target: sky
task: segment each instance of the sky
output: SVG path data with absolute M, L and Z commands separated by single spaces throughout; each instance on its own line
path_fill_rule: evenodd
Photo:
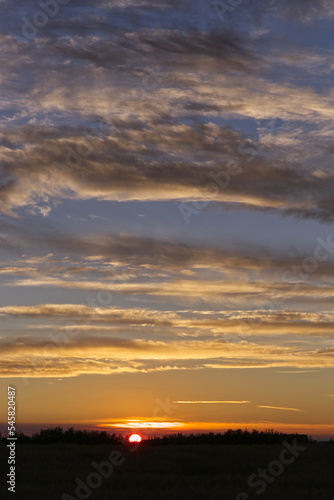
M 228 0 L 224 1 L 78 0 L 0 0 L 1 17 L 0 136 L 0 399 L 6 402 L 8 385 L 16 388 L 17 427 L 25 432 L 56 425 L 140 432 L 147 436 L 157 432 L 222 431 L 228 428 L 268 429 L 304 433 L 320 438 L 334 436 L 334 343 L 334 260 L 333 81 L 334 57 L 332 40 L 334 9 L 331 0 Z M 6 404 L 0 404 L 0 420 L 5 430 Z

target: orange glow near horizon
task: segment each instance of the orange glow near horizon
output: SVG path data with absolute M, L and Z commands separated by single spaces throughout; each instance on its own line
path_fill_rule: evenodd
M 295 424 L 272 422 L 267 421 L 257 422 L 187 422 L 155 422 L 136 419 L 138 420 L 124 420 L 124 422 L 117 421 L 116 423 L 111 422 L 99 423 L 94 428 L 113 429 L 123 431 L 130 429 L 141 429 L 149 431 L 160 431 L 164 434 L 169 431 L 172 432 L 178 431 L 183 433 L 210 432 L 225 432 L 229 429 L 257 430 L 261 431 L 272 429 L 279 432 L 288 433 L 297 433 L 311 435 L 330 435 L 334 433 L 334 425 L 314 424 Z
M 126 428 L 134 429 L 138 428 L 149 429 L 168 429 L 183 428 L 186 424 L 180 422 L 156 421 L 148 421 L 144 420 L 137 419 L 139 420 L 125 420 L 122 422 L 116 421 L 118 422 L 112 423 L 98 424 L 99 427 L 104 427 L 121 428 L 128 429 Z

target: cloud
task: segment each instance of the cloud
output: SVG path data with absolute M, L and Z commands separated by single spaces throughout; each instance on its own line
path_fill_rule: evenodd
M 210 335 L 212 332 L 216 334 L 233 333 L 244 335 L 264 335 L 269 337 L 273 334 L 282 335 L 299 335 L 330 336 L 334 327 L 333 313 L 315 313 L 311 314 L 288 311 L 279 311 L 269 312 L 265 310 L 251 311 L 198 311 L 186 312 L 164 311 L 134 308 L 100 307 L 91 307 L 83 305 L 69 304 L 46 304 L 35 306 L 6 306 L 0 308 L 0 317 L 21 317 L 58 319 L 63 318 L 91 324 L 82 326 L 93 331 L 99 325 L 111 325 L 120 326 L 128 325 L 134 327 L 157 327 L 181 329 L 194 329 Z M 81 326 L 79 322 L 75 328 L 80 332 Z M 71 324 L 63 328 L 72 328 Z
M 123 353 L 100 346 L 100 349 L 79 347 L 75 349 L 60 350 L 52 356 L 47 354 L 47 347 L 38 350 L 34 345 L 28 350 L 7 352 L 0 362 L 1 377 L 38 378 L 71 377 L 83 374 L 107 374 L 129 372 L 136 373 L 145 373 L 174 370 L 229 369 L 243 369 L 281 367 L 289 367 L 294 366 L 300 368 L 312 367 L 323 368 L 333 368 L 333 360 L 329 357 L 320 361 L 311 353 L 288 353 L 274 356 L 273 349 L 261 350 L 248 348 L 230 351 L 226 358 L 222 353 L 216 358 L 209 357 L 220 353 L 216 346 L 206 343 L 201 343 L 196 347 L 183 344 L 175 351 L 176 345 L 171 345 L 168 349 L 152 352 L 147 350 L 140 353 L 129 350 Z
M 171 326 L 171 318 L 177 318 L 173 312 L 168 314 L 157 311 L 151 311 L 143 309 L 129 309 L 107 308 L 94 308 L 83 305 L 67 304 L 60 305 L 56 304 L 46 304 L 35 306 L 10 306 L 0 308 L 0 314 L 3 314 L 15 316 L 19 315 L 35 317 L 58 317 L 87 319 L 99 322 L 103 322 L 121 324 L 123 323 L 128 324 L 158 325 Z
M 273 295 L 277 304 L 281 301 L 284 305 L 288 299 L 298 301 L 312 300 L 324 304 L 331 304 L 334 289 L 333 285 L 325 285 L 319 286 L 300 283 L 295 283 L 296 287 L 291 287 L 291 283 L 285 283 L 277 284 L 261 282 L 256 283 L 224 280 L 223 282 L 218 280 L 210 281 L 203 279 L 175 280 L 145 283 L 141 282 L 125 283 L 118 283 L 113 280 L 108 282 L 100 281 L 87 281 L 83 280 L 73 281 L 47 277 L 34 277 L 9 282 L 7 286 L 20 287 L 44 287 L 86 290 L 109 293 L 119 294 L 164 297 L 186 297 L 190 299 L 202 297 L 209 301 L 218 297 L 233 298 L 237 296 L 241 299 L 252 297 L 254 304 L 257 299 L 263 302 L 273 300 Z M 16 275 L 25 274 L 25 270 L 16 271 Z M 127 278 L 124 273 L 123 279 Z M 5 269 L 1 272 L 5 274 Z
M 89 2 L 69 3 L 32 36 L 24 38 L 23 15 L 32 22 L 38 6 L 34 2 L 17 0 L 14 8 L 5 2 L 0 43 L 2 114 L 0 121 L 0 198 L 1 222 L 0 249 L 5 262 L 0 272 L 7 302 L 0 309 L 4 329 L 0 341 L 5 356 L 0 363 L 3 376 L 75 376 L 85 373 L 147 373 L 156 371 L 278 367 L 303 369 L 333 367 L 331 339 L 334 324 L 332 311 L 334 267 L 331 255 L 318 259 L 311 272 L 304 270 L 313 253 L 273 251 L 249 245 L 221 248 L 209 244 L 200 246 L 131 235 L 96 231 L 89 234 L 85 223 L 75 230 L 75 214 L 61 219 L 67 230 L 52 223 L 64 214 L 62 204 L 71 201 L 71 207 L 88 207 L 90 221 L 97 221 L 89 200 L 126 202 L 165 201 L 175 208 L 183 225 L 182 210 L 243 210 L 333 222 L 333 98 L 331 72 L 334 66 L 331 51 L 315 43 L 312 49 L 280 34 L 287 22 L 310 23 L 333 15 L 331 1 L 277 1 L 271 10 L 261 2 L 238 6 L 223 27 L 214 6 L 199 1 L 189 2 L 139 0 L 95 1 L 93 10 Z M 88 292 L 113 292 L 113 307 L 95 307 L 70 303 L 78 290 L 89 301 Z M 14 287 L 17 294 L 31 292 L 31 302 L 9 302 Z M 52 303 L 60 289 L 65 303 Z M 263 27 L 256 20 L 264 9 Z M 330 311 L 317 312 L 325 304 Z
M 151 201 L 176 200 L 187 202 L 198 200 L 208 203 L 220 203 L 222 208 L 231 208 L 231 203 L 263 211 L 275 211 L 300 217 L 329 221 L 333 219 L 332 200 L 332 174 L 324 171 L 323 175 L 288 161 L 282 162 L 265 158 L 258 145 L 229 130 L 212 124 L 194 128 L 186 125 L 171 128 L 157 125 L 154 132 L 146 128 L 129 133 L 122 129 L 96 149 L 89 142 L 83 145 L 81 137 L 73 137 L 69 140 L 54 140 L 29 146 L 25 140 L 25 148 L 4 151 L 5 181 L 1 187 L 2 195 L 1 205 L 4 211 L 10 211 L 15 207 L 40 205 L 39 211 L 44 214 L 48 212 L 43 204 L 56 196 L 64 199 L 75 196 L 78 200 L 91 198 L 122 201 L 141 200 Z M 138 143 L 143 143 L 140 154 L 136 153 L 135 148 Z M 194 212 L 204 205 L 198 203 L 191 206 Z M 76 152 L 85 150 L 85 158 Z M 28 170 L 23 167 L 27 163 L 32 167 Z M 174 153 L 172 158 L 169 152 L 171 147 Z M 204 164 L 199 163 L 203 154 Z M 197 158 L 193 157 L 194 146 Z
M 120 421 L 115 419 L 115 420 L 108 421 L 103 423 L 99 424 L 99 427 L 107 427 L 127 429 L 166 429 L 181 428 L 186 426 L 186 424 L 181 422 L 169 421 L 163 421 L 159 420 L 153 421 L 146 419 L 127 419 Z
M 59 274 L 75 274 L 80 271 L 88 273 L 90 271 L 108 273 L 107 278 L 119 279 L 130 272 L 135 273 L 139 270 L 147 272 L 161 271 L 161 265 L 170 272 L 186 270 L 196 272 L 209 267 L 224 270 L 242 270 L 247 272 L 276 274 L 275 279 L 281 281 L 284 273 L 288 274 L 283 281 L 290 283 L 301 281 L 305 283 L 313 277 L 328 283 L 326 279 L 334 277 L 334 265 L 331 255 L 331 234 L 320 243 L 316 241 L 312 251 L 295 251 L 273 250 L 260 245 L 240 244 L 223 247 L 206 245 L 186 244 L 182 242 L 126 234 L 91 233 L 86 232 L 83 236 L 65 230 L 50 222 L 36 221 L 32 219 L 28 228 L 24 221 L 3 221 L 2 226 L 8 233 L 6 241 L 19 252 L 22 270 L 29 264 L 39 265 L 38 272 L 41 278 L 49 271 L 55 277 Z M 58 255 L 53 257 L 43 255 L 51 249 Z M 34 255 L 24 255 L 28 251 Z M 315 258 L 315 264 L 309 261 Z M 312 268 L 311 272 L 307 272 L 307 268 Z M 94 265 L 86 263 L 95 261 Z
M 216 17 L 214 9 L 206 9 L 208 23 L 200 29 L 198 23 L 199 1 L 191 10 L 197 20 L 193 26 L 182 17 L 182 26 L 168 25 L 165 8 L 189 13 L 189 9 L 171 2 L 163 3 L 159 13 L 151 2 L 119 2 L 113 6 L 98 1 L 96 8 L 101 15 L 94 15 L 85 2 L 79 9 L 69 5 L 29 42 L 29 58 L 26 49 L 11 57 L 7 57 L 14 31 L 0 39 L 4 47 L 1 66 L 12 76 L 20 71 L 27 76 L 13 87 L 6 78 L 0 83 L 4 96 L 5 120 L 0 121 L 2 168 L 0 190 L 0 210 L 13 216 L 25 208 L 30 213 L 48 216 L 58 202 L 71 198 L 122 201 L 173 201 L 214 203 L 223 209 L 242 208 L 329 222 L 333 220 L 333 178 L 330 155 L 333 115 L 333 98 L 329 81 L 320 92 L 316 85 L 300 86 L 298 79 L 301 70 L 314 72 L 314 65 L 323 60 L 315 74 L 327 72 L 329 55 L 320 50 L 307 58 L 295 49 L 296 78 L 291 76 L 291 58 L 279 44 L 264 51 L 251 41 L 251 37 L 231 28 L 221 31 L 211 20 Z M 330 14 L 332 10 L 329 2 L 282 2 L 276 8 L 280 14 L 291 12 L 297 18 Z M 228 119 L 252 120 L 259 136 L 225 126 Z M 166 17 L 160 28 L 151 28 L 144 12 Z M 224 182 L 232 161 L 238 164 L 238 175 L 229 175 L 229 182 Z M 269 76 L 280 60 L 279 76 L 274 83 Z M 128 28 L 120 27 L 126 11 Z M 274 127 L 277 119 L 284 121 L 284 127 Z M 9 24 L 17 20 L 9 10 Z M 137 27 L 133 21 L 135 12 L 140 21 Z M 240 4 L 238 13 L 248 9 Z M 31 15 L 32 2 L 26 6 Z M 77 15 L 85 22 L 78 24 Z M 255 11 L 261 6 L 255 2 Z
M 304 411 L 299 409 L 293 408 L 278 407 L 274 406 L 257 406 L 258 408 L 271 409 L 279 410 L 290 411 L 294 411 L 299 412 Z
M 331 255 L 331 238 L 317 241 L 314 250 L 301 252 L 274 250 L 254 245 L 237 245 L 233 248 L 204 245 L 189 244 L 129 235 L 87 234 L 81 236 L 67 233 L 49 224 L 33 223 L 28 228 L 19 220 L 14 223 L 4 225 L 8 235 L 7 240 L 18 253 L 29 252 L 14 259 L 8 257 L 7 263 L 1 270 L 3 285 L 11 289 L 29 288 L 72 291 L 79 290 L 91 295 L 86 298 L 86 304 L 93 306 L 110 304 L 118 296 L 128 297 L 137 301 L 139 309 L 144 298 L 157 301 L 163 298 L 175 308 L 180 303 L 197 308 L 198 300 L 211 304 L 204 309 L 230 310 L 228 325 L 221 321 L 220 326 L 211 322 L 212 327 L 238 329 L 242 316 L 241 310 L 245 309 L 244 322 L 252 322 L 258 334 L 280 333 L 285 329 L 287 334 L 330 335 L 333 319 L 325 313 L 333 303 L 334 264 Z M 296 313 L 296 308 L 312 305 L 326 308 L 322 315 L 314 316 L 310 313 Z M 104 293 L 108 295 L 107 304 L 96 298 Z M 262 312 L 257 316 L 255 311 L 262 311 L 266 308 L 271 309 L 271 315 Z M 282 313 L 287 306 L 291 311 Z M 237 315 L 231 320 L 233 310 Z M 54 254 L 47 253 L 51 247 Z
M 206 320 L 196 319 L 196 311 L 190 316 L 186 313 L 167 312 L 133 309 L 107 308 L 90 308 L 85 306 L 51 304 L 36 306 L 9 306 L 0 308 L 0 316 L 5 317 L 34 319 L 37 326 L 32 334 L 32 326 L 15 335 L 15 329 L 0 340 L 1 349 L 4 354 L 1 364 L 3 376 L 20 376 L 47 377 L 59 376 L 63 371 L 67 377 L 85 373 L 149 372 L 171 370 L 193 370 L 206 369 L 292 367 L 304 369 L 333 367 L 333 350 L 331 346 L 320 348 L 318 342 L 280 343 L 270 336 L 263 342 L 238 339 L 225 339 L 225 333 L 232 332 L 237 323 L 225 316 L 218 314 L 215 318 Z M 63 325 L 59 329 L 36 323 L 36 319 L 45 317 L 58 322 L 61 318 L 78 321 L 76 325 Z M 199 337 L 178 337 L 178 332 L 187 332 L 188 329 L 195 329 L 199 333 Z M 110 329 L 102 328 L 98 331 L 97 325 L 115 327 Z M 281 325 L 281 331 L 285 332 L 289 325 Z M 241 321 L 238 328 L 242 330 L 243 322 Z M 80 324 L 81 320 L 84 324 L 82 330 Z M 258 325 L 254 325 L 255 334 Z M 132 328 L 124 329 L 127 325 Z M 118 331 L 117 326 L 123 329 Z
M 172 403 L 181 404 L 247 404 L 251 402 L 249 401 L 175 401 Z

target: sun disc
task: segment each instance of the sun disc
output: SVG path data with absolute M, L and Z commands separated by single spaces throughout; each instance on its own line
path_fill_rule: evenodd
M 129 438 L 129 442 L 132 443 L 140 443 L 142 440 L 141 436 L 138 434 L 132 434 Z

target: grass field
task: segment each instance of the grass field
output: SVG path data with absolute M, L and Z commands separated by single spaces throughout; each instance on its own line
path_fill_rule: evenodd
M 258 468 L 267 469 L 273 460 L 279 459 L 284 445 L 224 446 L 199 445 L 195 446 L 150 446 L 143 443 L 136 449 L 131 451 L 126 446 L 36 445 L 17 445 L 16 494 L 5 491 L 4 485 L 8 467 L 7 462 L 7 447 L 0 446 L 1 473 L 1 490 L 0 498 L 12 498 L 16 500 L 66 500 L 78 498 L 96 500 L 234 500 L 258 499 L 269 500 L 334 500 L 334 446 L 327 444 L 308 445 L 291 464 L 282 466 L 285 470 L 279 471 L 277 477 L 269 476 L 271 483 L 266 482 L 266 490 L 261 494 L 256 493 L 261 488 L 247 486 L 247 481 L 250 475 L 258 473 Z M 92 464 L 107 461 L 112 450 L 118 450 L 113 470 L 109 477 L 91 476 L 91 480 L 101 483 L 99 487 L 79 491 L 79 497 L 75 492 L 77 486 L 76 477 L 86 482 L 90 474 L 96 470 Z

